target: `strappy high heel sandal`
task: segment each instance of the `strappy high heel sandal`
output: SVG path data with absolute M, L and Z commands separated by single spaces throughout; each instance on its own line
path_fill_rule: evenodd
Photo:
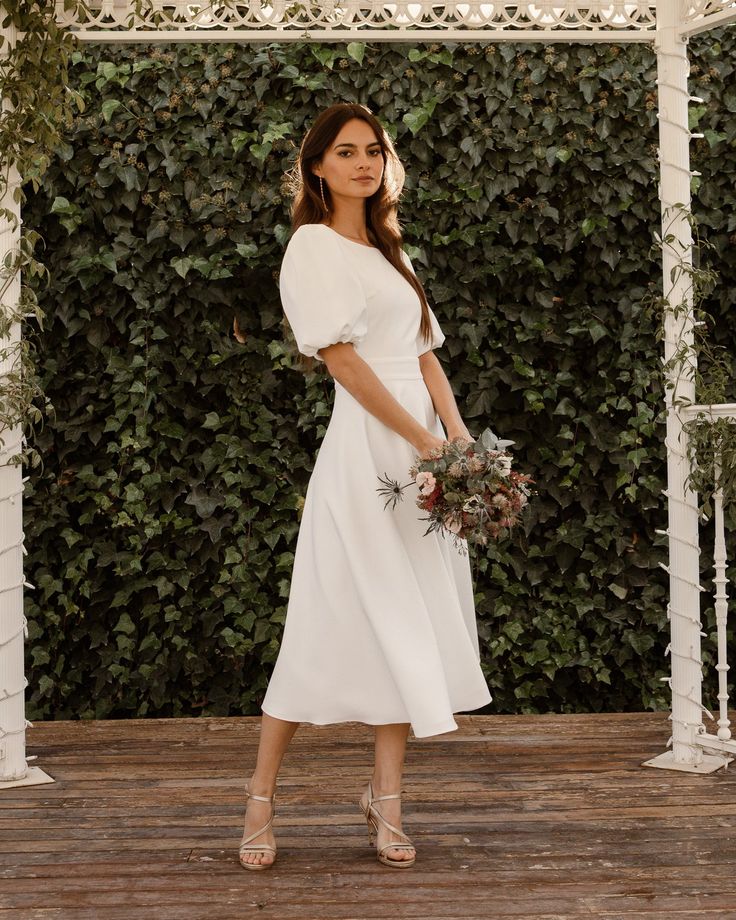
M 391 848 L 404 849 L 415 849 L 408 836 L 402 831 L 390 824 L 374 807 L 375 802 L 392 799 L 400 799 L 402 794 L 398 793 L 379 796 L 374 798 L 370 780 L 368 786 L 368 798 L 367 807 L 363 806 L 362 799 L 358 802 L 367 822 L 369 839 L 369 845 L 373 844 L 372 838 L 374 833 L 377 841 L 378 829 L 377 820 L 381 822 L 385 828 L 404 838 L 404 842 L 389 843 L 378 849 L 377 856 L 378 861 L 387 866 L 398 868 L 407 868 L 415 864 L 416 857 L 405 859 L 393 859 L 387 856 L 384 851 Z
M 250 793 L 247 782 L 245 790 L 246 794 L 246 807 L 248 798 L 252 798 L 259 801 L 267 802 L 272 804 L 271 815 L 267 823 L 261 828 L 242 840 L 239 849 L 239 862 L 244 868 L 258 870 L 266 869 L 273 865 L 276 859 L 276 848 L 268 844 L 262 843 L 258 845 L 249 843 L 263 833 L 271 826 L 275 813 L 275 809 L 273 805 L 275 794 L 270 797 L 262 796 Z M 273 860 L 269 863 L 252 863 L 243 861 L 242 856 L 247 852 L 262 852 L 266 850 L 273 852 L 274 856 Z

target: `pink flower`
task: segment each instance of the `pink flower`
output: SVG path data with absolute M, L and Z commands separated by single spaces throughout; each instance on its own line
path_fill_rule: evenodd
M 423 495 L 430 495 L 434 490 L 436 486 L 436 480 L 432 473 L 427 471 L 422 471 L 417 476 L 415 481 Z

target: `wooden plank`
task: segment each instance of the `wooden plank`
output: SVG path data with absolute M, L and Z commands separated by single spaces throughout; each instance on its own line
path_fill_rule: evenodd
M 219 887 L 210 891 L 188 891 L 179 895 L 174 892 L 149 892 L 143 887 L 129 886 L 127 890 L 63 895 L 55 899 L 54 908 L 78 919 L 81 908 L 95 908 L 100 918 L 109 916 L 108 911 L 120 906 L 123 899 L 131 917 L 155 903 L 169 908 L 176 907 L 182 917 L 211 910 L 210 917 L 222 918 L 222 911 L 239 907 L 242 917 L 257 906 L 257 916 L 271 918 L 340 918 L 353 917 L 368 920 L 390 916 L 426 918 L 447 920 L 448 916 L 473 918 L 533 916 L 558 917 L 560 913 L 589 917 L 609 913 L 624 919 L 629 912 L 651 911 L 650 915 L 664 920 L 687 898 L 691 909 L 720 909 L 721 913 L 734 910 L 733 894 L 706 894 L 699 888 L 681 888 L 670 894 L 643 885 L 631 893 L 586 893 L 582 886 L 566 885 L 557 890 L 541 885 L 518 890 L 515 896 L 500 897 L 498 889 L 479 891 L 470 885 L 463 886 L 460 906 L 456 884 L 448 893 L 437 893 L 432 879 L 394 885 L 389 890 L 377 889 L 363 881 L 349 889 L 318 888 L 280 891 L 275 886 L 274 870 L 267 870 L 271 877 L 270 883 L 251 881 L 250 885 Z M 40 895 L 7 899 L 7 909 L 28 911 L 42 907 Z M 152 916 L 160 917 L 158 906 Z M 264 873 L 250 873 L 260 878 Z
M 594 918 L 598 920 L 736 920 L 734 769 L 703 776 L 642 768 L 641 762 L 664 749 L 671 730 L 665 712 L 525 716 L 456 716 L 460 730 L 428 739 L 410 739 L 403 782 L 404 827 L 418 846 L 417 866 L 394 872 L 378 865 L 356 802 L 371 771 L 373 728 L 357 723 L 300 727 L 287 752 L 279 779 L 275 832 L 280 854 L 275 868 L 259 873 L 243 871 L 235 856 L 242 831 L 244 779 L 253 766 L 261 720 L 251 717 L 33 723 L 28 749 L 58 782 L 42 787 L 20 787 L 0 793 L 0 919 L 149 917 L 153 920 L 241 920 L 250 914 L 281 920 L 372 920 L 379 917 L 547 920 Z

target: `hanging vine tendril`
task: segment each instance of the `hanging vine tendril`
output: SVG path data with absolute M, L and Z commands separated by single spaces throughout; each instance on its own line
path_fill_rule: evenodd
M 696 217 L 679 204 L 672 207 L 690 223 L 693 236 L 693 266 L 680 258 L 675 268 L 690 277 L 692 288 L 693 337 L 692 348 L 687 341 L 679 341 L 673 354 L 662 366 L 664 386 L 673 391 L 672 405 L 684 410 L 692 404 L 688 398 L 678 395 L 678 385 L 686 376 L 695 382 L 696 405 L 704 407 L 681 425 L 687 436 L 687 454 L 689 470 L 686 480 L 687 487 L 698 494 L 702 515 L 711 517 L 713 496 L 720 485 L 725 503 L 736 498 L 736 420 L 719 413 L 718 407 L 734 400 L 732 389 L 736 378 L 735 362 L 728 349 L 713 343 L 714 317 L 701 306 L 717 285 L 720 277 L 716 271 L 704 264 L 703 252 L 716 247 L 698 234 Z M 684 317 L 690 309 L 686 301 L 673 306 L 665 296 L 651 294 L 642 299 L 643 308 L 657 311 L 657 340 L 663 341 L 666 315 L 670 314 L 676 322 Z M 664 239 L 657 239 L 652 246 L 652 251 L 673 243 L 674 237 L 665 234 Z
M 84 104 L 79 94 L 67 84 L 68 61 L 79 42 L 73 33 L 56 25 L 54 3 L 29 4 L 18 0 L 3 0 L 2 15 L 4 28 L 15 26 L 18 38 L 10 44 L 6 36 L 0 36 L 0 91 L 4 102 L 0 126 L 0 200 L 7 205 L 11 194 L 21 209 L 26 200 L 23 185 L 31 182 L 35 192 L 57 149 L 65 129 L 72 124 L 75 110 L 83 111 Z M 53 408 L 41 389 L 36 367 L 36 340 L 43 327 L 43 313 L 29 280 L 35 277 L 49 279 L 48 269 L 33 256 L 41 235 L 23 227 L 18 235 L 19 217 L 11 207 L 0 207 L 0 228 L 17 244 L 5 257 L 0 267 L 0 359 L 10 369 L 4 374 L 0 388 L 0 439 L 19 426 L 23 437 L 6 451 L 7 464 L 27 463 L 36 468 L 42 459 L 27 437 Z M 20 272 L 21 283 L 17 303 L 10 304 L 6 301 Z M 64 0 L 64 9 L 87 9 L 87 5 L 77 0 Z

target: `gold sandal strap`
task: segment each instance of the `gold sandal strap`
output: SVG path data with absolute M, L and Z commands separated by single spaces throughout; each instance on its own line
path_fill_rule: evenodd
M 405 833 L 388 822 L 375 808 L 371 807 L 371 811 L 374 816 L 378 818 L 385 827 L 391 831 L 403 837 L 408 839 Z
M 391 844 L 387 844 L 380 848 L 379 855 L 382 855 L 385 850 L 391 848 L 406 849 L 410 849 L 414 850 L 415 848 L 412 844 L 396 843 Z
M 241 853 L 245 853 L 246 849 L 250 853 L 255 853 L 261 850 L 269 850 L 274 854 L 276 851 L 276 847 L 272 847 L 270 843 L 263 843 L 259 845 L 254 843 L 249 844 L 241 843 L 237 850 Z
M 246 844 L 265 831 L 271 826 L 272 822 L 272 818 L 259 830 L 258 830 L 242 841 L 241 845 Z
M 380 801 L 390 799 L 396 799 L 401 797 L 401 792 L 374 797 L 372 783 L 369 779 L 368 786 L 368 802 L 369 806 L 373 801 Z
M 239 853 L 241 854 L 245 852 L 256 852 L 265 850 L 269 850 L 275 854 L 277 852 L 275 848 L 267 844 L 259 845 L 241 845 L 239 849 Z

